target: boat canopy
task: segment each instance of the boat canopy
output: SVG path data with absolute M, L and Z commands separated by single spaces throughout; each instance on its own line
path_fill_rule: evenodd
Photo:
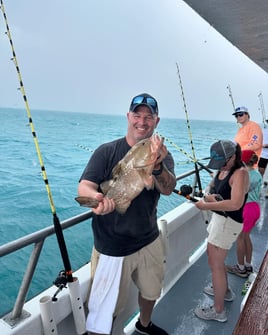
M 268 72 L 268 22 L 267 18 L 268 12 L 268 1 L 260 0 L 226 0 L 222 1 L 216 0 L 183 0 L 187 4 L 212 26 L 223 36 L 265 71 Z

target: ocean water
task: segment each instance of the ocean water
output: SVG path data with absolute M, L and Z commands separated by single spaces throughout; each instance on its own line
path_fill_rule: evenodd
M 74 199 L 77 194 L 77 187 L 79 178 L 91 154 L 96 147 L 103 143 L 125 135 L 127 123 L 125 115 L 105 115 L 82 113 L 33 110 L 31 114 L 42 158 L 46 171 L 57 215 L 61 221 L 79 214 L 87 209 L 78 206 Z M 22 109 L 8 109 L 0 108 L 0 122 L 1 126 L 0 139 L 1 160 L 0 169 L 1 191 L 0 244 L 2 245 L 15 239 L 44 228 L 54 224 L 47 192 L 41 171 L 38 157 L 26 111 Z M 232 139 L 236 133 L 237 127 L 233 122 L 189 120 L 189 125 L 186 119 L 168 119 L 162 118 L 157 129 L 158 133 L 165 137 L 165 143 L 175 159 L 175 166 L 177 175 L 194 168 L 192 156 L 195 156 L 201 163 L 206 164 L 210 145 L 218 139 Z M 31 252 L 33 247 L 29 247 L 23 250 L 1 258 L 0 263 L 1 268 L 0 315 L 4 314 L 12 308 Z M 63 267 L 58 245 L 55 237 L 50 237 L 45 242 L 29 293 L 28 298 L 32 297 L 53 283 L 58 273 Z M 92 237 L 90 220 L 63 232 L 72 268 L 74 271 L 89 261 L 92 247 Z M 174 193 L 169 196 L 161 196 L 158 212 L 159 216 L 186 200 Z M 210 179 L 208 173 L 202 172 L 201 176 L 204 186 Z M 190 177 L 182 183 L 191 183 L 192 178 Z

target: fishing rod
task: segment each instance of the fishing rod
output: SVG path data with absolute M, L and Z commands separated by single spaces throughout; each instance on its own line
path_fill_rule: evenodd
M 229 93 L 229 97 L 230 97 L 234 112 L 235 112 L 235 105 L 231 89 L 230 84 L 228 84 L 227 87 Z
M 56 209 L 54 204 L 50 187 L 44 164 L 41 153 L 36 131 L 35 130 L 25 90 L 15 51 L 14 46 L 11 35 L 3 2 L 4 1 L 0 0 L 1 2 L 1 8 L 5 21 L 7 31 L 6 33 L 8 37 L 11 46 L 12 52 L 13 57 L 10 59 L 14 62 L 16 69 L 20 85 L 19 91 L 21 91 L 25 105 L 30 126 L 35 146 L 41 169 L 41 171 L 45 185 L 49 200 L 51 211 L 53 215 L 53 219 L 55 230 L 58 240 L 58 244 L 59 244 L 62 257 L 65 268 L 66 274 L 68 281 L 73 282 L 71 267 L 61 227 L 60 222 L 56 213 Z
M 40 148 L 28 102 L 17 58 L 8 23 L 7 17 L 4 6 L 3 0 L 0 0 L 1 10 L 2 11 L 6 27 L 6 34 L 9 40 L 12 52 L 12 57 L 11 59 L 14 63 L 17 73 L 20 85 L 20 90 L 22 94 L 34 142 L 42 174 L 46 189 L 53 218 L 53 222 L 56 235 L 61 255 L 65 270 L 63 275 L 61 271 L 54 283 L 58 288 L 57 292 L 53 295 L 52 301 L 56 301 L 56 295 L 61 289 L 65 287 L 66 283 L 70 283 L 69 287 L 71 295 L 71 300 L 75 322 L 76 328 L 79 334 L 85 333 L 85 327 L 83 317 L 84 317 L 83 304 L 81 304 L 81 300 L 82 300 L 77 291 L 77 285 L 79 285 L 77 278 L 74 278 L 72 274 L 73 273 L 70 262 L 64 237 L 62 228 L 58 217 L 56 211 L 46 171 L 42 157 Z M 76 297 L 73 296 L 74 293 Z
M 258 96 L 260 101 L 261 110 L 262 114 L 262 121 L 265 129 L 267 126 L 266 119 L 266 115 L 264 105 L 262 93 L 261 91 Z
M 183 101 L 183 105 L 186 117 L 187 125 L 190 141 L 192 151 L 192 155 L 196 173 L 197 182 L 199 190 L 199 195 L 203 195 L 201 181 L 196 157 L 195 154 L 191 130 L 190 123 L 187 110 L 186 103 L 184 95 L 183 87 L 179 69 L 178 63 L 176 63 L 177 69 L 177 73 L 178 75 L 181 92 L 182 99 Z
M 194 198 L 191 194 L 193 194 L 193 190 L 191 186 L 189 185 L 182 185 L 180 188 L 180 190 L 174 189 L 173 192 L 184 197 L 189 200 L 193 202 L 197 202 L 201 199 Z M 224 199 L 220 196 L 222 195 L 217 194 L 216 196 L 215 194 L 215 200 L 217 201 L 221 201 Z M 224 211 L 217 211 L 220 212 L 222 216 L 228 217 L 227 213 Z

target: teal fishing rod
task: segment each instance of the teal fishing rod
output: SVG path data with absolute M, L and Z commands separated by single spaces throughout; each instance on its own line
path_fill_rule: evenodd
M 186 104 L 182 82 L 179 69 L 178 63 L 176 63 L 177 68 L 177 72 L 179 80 L 179 82 L 183 104 L 184 111 L 186 116 L 187 126 L 190 141 L 192 152 L 192 156 L 195 168 L 196 173 L 197 183 L 199 189 L 199 193 L 198 196 L 202 196 L 203 194 L 203 192 L 201 182 L 200 175 L 198 167 L 198 162 L 196 158 L 195 152 L 192 135 L 188 113 L 187 109 Z
M 20 85 L 20 90 L 22 94 L 25 105 L 30 126 L 35 146 L 41 169 L 42 174 L 49 200 L 51 211 L 53 215 L 53 220 L 55 231 L 57 238 L 62 258 L 64 264 L 66 277 L 68 282 L 73 282 L 72 270 L 64 238 L 61 225 L 58 217 L 56 213 L 56 209 L 54 204 L 50 187 L 42 157 L 38 140 L 36 132 L 34 126 L 24 86 L 16 55 L 11 35 L 3 2 L 4 1 L 0 0 L 1 8 L 4 18 L 7 31 L 6 32 L 11 46 L 12 52 L 12 56 L 11 60 L 14 62 L 16 69 Z

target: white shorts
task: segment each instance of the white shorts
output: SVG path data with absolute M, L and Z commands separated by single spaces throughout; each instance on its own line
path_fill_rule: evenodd
M 213 213 L 209 224 L 207 228 L 208 233 L 209 233 L 207 241 L 212 244 L 223 249 L 229 250 L 232 246 L 232 245 L 236 240 L 243 227 L 243 224 L 235 221 L 229 217 L 225 217 L 216 213 Z

